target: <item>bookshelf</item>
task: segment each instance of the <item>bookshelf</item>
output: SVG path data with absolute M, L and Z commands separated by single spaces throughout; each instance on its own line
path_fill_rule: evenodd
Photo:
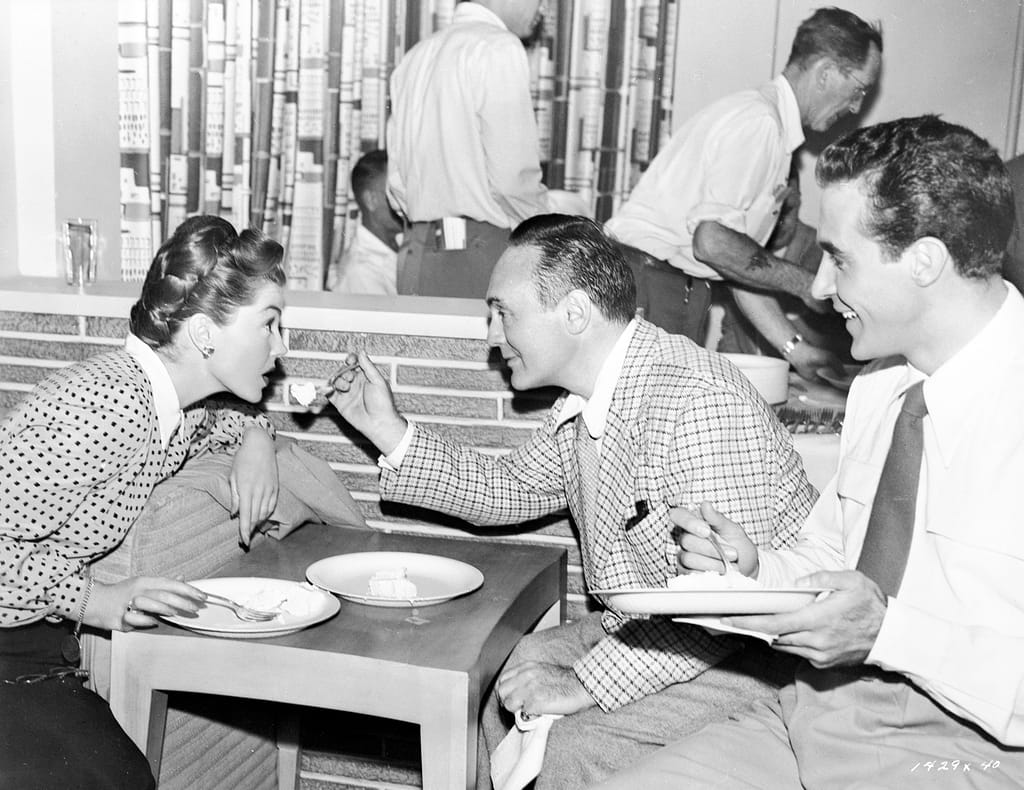
M 291 288 L 320 290 L 327 267 L 358 220 L 347 177 L 360 153 L 384 146 L 388 77 L 404 50 L 450 22 L 456 0 L 120 0 L 118 24 L 122 228 L 121 277 L 127 281 L 140 280 L 157 246 L 185 217 L 198 213 L 220 213 L 238 226 L 256 225 L 286 246 Z M 549 187 L 577 192 L 599 220 L 611 215 L 670 131 L 677 0 L 566 0 L 550 2 L 544 28 L 528 46 L 545 181 Z

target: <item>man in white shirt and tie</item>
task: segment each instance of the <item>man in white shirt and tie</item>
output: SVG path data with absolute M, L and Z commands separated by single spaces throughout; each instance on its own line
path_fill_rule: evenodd
M 701 520 L 677 509 L 673 516 L 684 530 L 679 561 L 690 570 L 721 568 L 706 537 L 712 528 L 728 543 L 727 558 L 768 587 L 803 586 L 827 588 L 832 593 L 792 613 L 729 618 L 730 625 L 775 634 L 774 648 L 806 659 L 777 701 L 759 705 L 734 721 L 718 723 L 667 747 L 599 786 L 604 790 L 647 788 L 821 788 L 933 786 L 942 779 L 954 786 L 1013 788 L 1024 786 L 1024 550 L 1020 498 L 1024 469 L 1024 298 L 1001 274 L 1014 214 L 1011 185 L 997 151 L 972 132 L 929 115 L 885 123 L 853 132 L 822 152 L 816 176 L 823 189 L 818 237 L 825 254 L 813 290 L 844 317 L 855 358 L 874 361 L 852 384 L 837 474 L 818 499 L 795 546 L 778 550 L 755 548 L 736 525 L 705 503 Z

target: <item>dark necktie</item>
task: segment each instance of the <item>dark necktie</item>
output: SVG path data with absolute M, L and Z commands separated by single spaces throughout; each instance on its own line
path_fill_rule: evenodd
M 921 380 L 906 391 L 901 411 L 895 424 L 891 445 L 885 460 L 870 517 L 857 569 L 875 581 L 887 596 L 895 596 L 901 583 L 913 534 L 917 496 L 923 449 L 923 421 L 927 411 Z

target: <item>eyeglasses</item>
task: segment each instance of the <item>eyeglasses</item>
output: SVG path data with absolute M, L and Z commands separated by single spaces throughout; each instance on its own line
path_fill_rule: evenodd
M 858 78 L 851 72 L 846 72 L 847 77 L 856 83 L 857 87 L 857 93 L 856 98 L 862 102 L 865 98 L 871 86 Z

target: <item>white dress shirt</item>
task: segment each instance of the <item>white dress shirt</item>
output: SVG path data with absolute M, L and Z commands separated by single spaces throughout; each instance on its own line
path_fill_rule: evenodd
M 335 292 L 361 294 L 397 295 L 397 253 L 360 223 L 337 263 L 331 266 L 328 279 L 328 289 Z
M 588 399 L 576 394 L 567 395 L 555 424 L 561 425 L 581 413 L 588 432 L 600 453 L 609 411 L 613 397 L 621 375 L 630 343 L 635 333 L 637 324 L 635 320 L 629 322 L 604 361 L 596 379 L 593 391 Z
M 703 109 L 678 129 L 646 170 L 627 200 L 605 225 L 618 239 L 697 277 L 719 281 L 723 277 L 693 256 L 693 234 L 701 221 L 717 221 L 763 245 L 769 240 L 785 196 L 792 154 L 804 141 L 797 100 L 788 81 L 782 75 L 756 89 L 732 94 Z
M 1024 517 L 1021 512 L 1024 483 L 1024 299 L 1008 283 L 1008 297 L 987 326 L 925 381 L 924 451 L 913 537 L 903 581 L 896 598 L 889 598 L 885 618 L 867 662 L 902 674 L 950 711 L 978 724 L 1005 745 L 1024 746 Z M 850 391 L 837 474 L 823 492 L 808 518 L 798 543 L 790 550 L 762 551 L 759 578 L 768 586 L 789 586 L 799 577 L 819 569 L 856 568 L 876 489 L 901 403 L 900 395 L 924 375 L 905 363 L 882 360 L 856 379 Z
M 465 217 L 509 229 L 528 217 L 549 211 L 546 191 L 541 182 L 538 138 L 529 87 L 529 65 L 521 42 L 492 11 L 476 3 L 457 4 L 451 24 L 413 47 L 402 59 L 391 76 L 392 113 L 387 126 L 388 192 L 392 204 L 412 222 L 437 220 L 443 217 Z

